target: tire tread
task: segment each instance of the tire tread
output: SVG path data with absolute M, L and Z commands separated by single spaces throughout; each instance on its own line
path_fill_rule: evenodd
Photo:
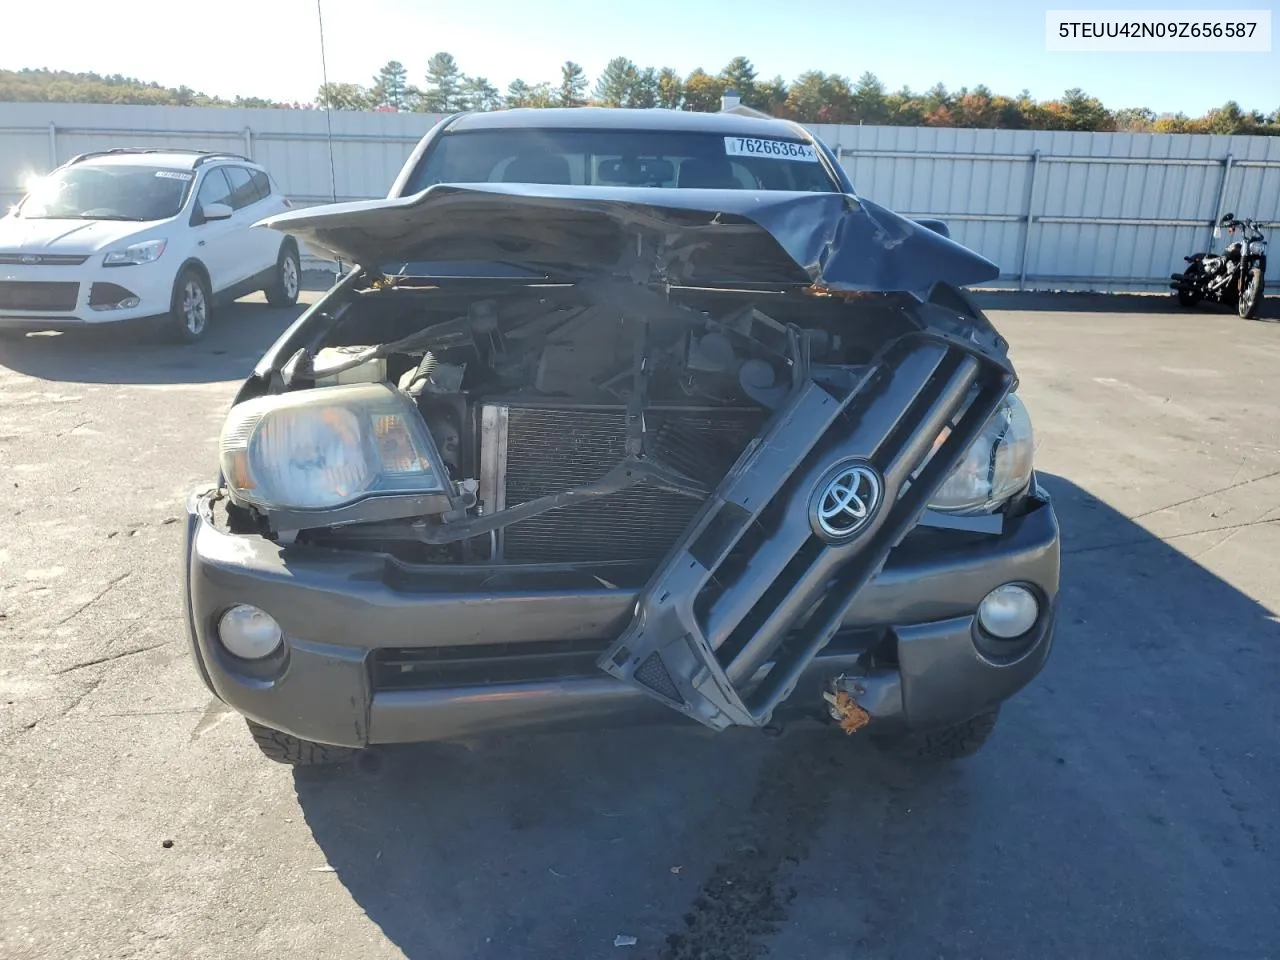
M 246 719 L 247 725 L 256 744 L 266 757 L 278 763 L 296 766 L 313 766 L 342 764 L 352 759 L 359 751 L 352 748 L 322 744 L 301 739 Z

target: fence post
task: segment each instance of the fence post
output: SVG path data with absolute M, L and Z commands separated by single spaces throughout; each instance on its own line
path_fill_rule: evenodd
M 245 155 L 248 159 L 253 160 L 253 145 L 252 132 L 250 127 L 246 126 L 243 131 Z
M 55 123 L 51 121 L 48 125 L 49 141 L 49 152 L 50 168 L 54 170 L 58 165 L 57 134 L 57 128 Z
M 1213 231 L 1217 226 L 1223 214 L 1223 210 L 1227 188 L 1233 163 L 1233 155 L 1228 152 L 1223 161 L 1223 172 L 1217 199 L 1213 221 L 1210 227 L 1209 239 L 1205 249 L 1212 251 L 1214 247 Z
M 1040 159 L 1040 150 L 1036 149 L 1031 155 L 1031 162 L 1030 187 L 1028 193 L 1028 199 L 1025 217 L 1025 227 L 1020 258 L 1018 290 L 1023 292 L 1026 283 L 1028 254 L 1032 227 L 1034 220 L 1033 214 L 1034 202 Z

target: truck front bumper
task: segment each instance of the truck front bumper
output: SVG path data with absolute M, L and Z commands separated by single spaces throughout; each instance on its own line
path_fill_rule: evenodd
M 561 677 L 391 689 L 379 684 L 376 660 L 383 649 L 460 648 L 568 643 L 608 645 L 631 622 L 641 590 L 600 586 L 556 590 L 535 585 L 536 577 L 508 569 L 501 587 L 451 587 L 452 576 L 426 568 L 410 568 L 377 554 L 283 546 L 260 536 L 233 534 L 213 523 L 211 492 L 189 497 L 186 533 L 186 611 L 194 661 L 213 694 L 248 718 L 304 739 L 345 746 L 467 738 L 499 730 L 524 730 L 672 720 L 677 714 L 631 686 L 602 673 Z M 897 731 L 935 728 L 967 719 L 1013 696 L 1040 671 L 1050 651 L 1058 593 L 1060 532 L 1048 497 L 1035 489 L 1018 517 L 1007 519 L 1002 534 L 983 537 L 932 536 L 926 550 L 909 537 L 859 595 L 843 621 L 850 636 L 880 636 L 874 658 L 866 648 L 835 643 L 812 661 L 779 716 L 825 713 L 824 693 L 838 681 L 870 716 L 870 730 Z M 279 622 L 286 641 L 281 655 L 257 667 L 232 657 L 218 640 L 218 618 L 232 605 L 245 603 L 267 611 Z M 1010 582 L 1028 585 L 1040 600 L 1040 617 L 1027 635 L 1003 645 L 984 634 L 975 614 L 989 591 Z

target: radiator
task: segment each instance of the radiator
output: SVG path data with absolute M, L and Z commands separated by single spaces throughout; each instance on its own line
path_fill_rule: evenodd
M 626 409 L 580 409 L 490 404 L 481 410 L 481 498 L 501 509 L 600 479 L 625 456 Z M 702 500 L 641 486 L 556 510 L 504 528 L 499 545 L 502 557 L 509 562 L 659 561 L 666 554 L 702 506 Z M 694 408 L 656 408 L 646 412 L 646 452 L 714 489 L 758 430 L 764 418 L 759 411 Z

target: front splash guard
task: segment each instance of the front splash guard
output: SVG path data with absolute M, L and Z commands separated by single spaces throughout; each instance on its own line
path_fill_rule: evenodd
M 734 466 L 641 595 L 633 621 L 597 663 L 602 670 L 712 728 L 767 725 L 775 708 L 789 697 L 806 666 L 834 636 L 861 588 L 880 571 L 891 550 L 917 522 L 927 503 L 1016 382 L 1003 349 L 991 349 L 932 328 L 890 343 L 853 388 L 841 389 L 806 380 Z M 881 501 L 850 540 L 834 543 L 816 534 L 810 515 L 819 483 L 835 464 L 848 460 L 871 465 L 881 478 Z M 935 439 L 950 424 L 949 436 L 930 458 Z M 752 680 L 765 665 L 769 669 L 757 683 Z

